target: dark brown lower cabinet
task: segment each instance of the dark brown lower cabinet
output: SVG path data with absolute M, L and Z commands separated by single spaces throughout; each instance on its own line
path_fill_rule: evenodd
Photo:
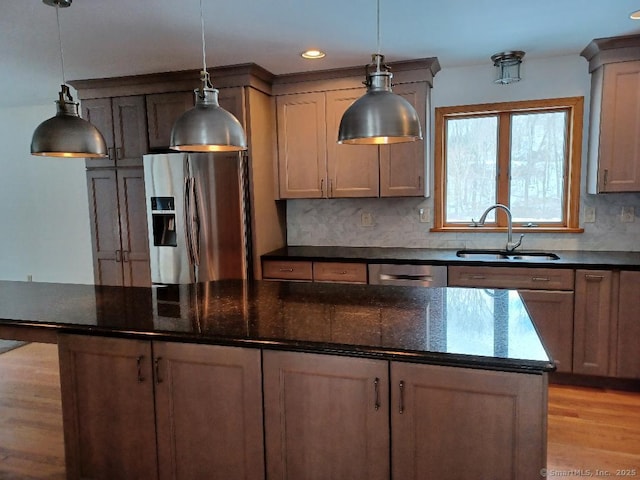
M 151 286 L 149 259 L 148 235 L 143 172 L 143 168 L 121 168 L 87 170 L 87 180 L 94 266 L 95 283 L 101 285 L 134 286 Z
M 260 351 L 256 349 L 133 340 L 74 335 L 60 335 L 59 343 L 64 429 L 68 479 L 122 480 L 189 479 L 199 478 L 233 480 L 264 479 L 264 469 Z
M 640 271 L 621 271 L 620 276 L 618 306 L 618 315 L 616 377 L 640 379 L 640 350 L 639 346 L 640 332 L 640 314 L 638 310 L 638 299 L 640 295 Z
M 573 323 L 574 301 L 574 293 L 570 291 L 518 290 L 520 295 L 544 343 L 555 363 L 558 371 L 568 373 L 572 372 L 574 327 Z
M 502 372 L 302 353 L 266 351 L 264 355 L 264 384 L 267 479 L 272 480 L 289 479 L 349 479 L 448 480 L 472 478 L 499 480 L 524 480 L 537 477 L 546 464 L 547 376 Z
M 98 480 L 108 480 L 117 478 L 154 480 L 158 478 L 155 428 L 151 347 L 151 342 L 82 336 L 60 335 L 59 340 L 60 374 L 67 476 L 71 480 L 87 479 Z
M 263 358 L 267 479 L 272 480 L 295 480 L 348 479 L 389 480 L 389 442 L 388 365 L 386 361 L 316 354 L 273 351 L 264 351 Z
M 574 345 L 573 362 L 573 373 L 602 376 L 609 375 L 609 363 L 611 351 L 612 305 L 613 272 L 604 270 L 576 270 L 575 277 Z
M 393 480 L 443 480 L 466 479 L 517 480 L 538 478 L 540 470 L 546 466 L 547 378 L 543 375 L 525 374 L 395 362 L 391 362 L 391 419 Z

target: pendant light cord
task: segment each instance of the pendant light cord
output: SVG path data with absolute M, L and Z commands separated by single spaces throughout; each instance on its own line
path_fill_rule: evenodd
M 59 16 L 59 3 L 55 3 L 56 10 L 56 14 L 58 33 L 59 44 L 60 54 L 61 65 L 62 77 L 63 84 L 67 85 L 66 84 L 65 72 L 64 67 L 64 56 L 62 44 L 61 34 L 61 30 Z
M 377 54 L 381 54 L 381 49 L 380 30 L 380 0 L 377 0 Z
M 202 56 L 203 68 L 201 78 L 202 76 L 203 86 L 205 88 L 212 88 L 209 75 L 207 71 L 206 60 L 205 35 L 205 30 L 203 10 L 203 0 L 200 0 L 200 11 L 201 29 L 202 51 Z
M 381 51 L 380 18 L 380 0 L 377 0 L 377 43 L 376 66 L 376 71 L 380 73 L 381 61 Z

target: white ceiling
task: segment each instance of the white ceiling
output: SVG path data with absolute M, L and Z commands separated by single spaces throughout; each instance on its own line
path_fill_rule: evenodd
M 381 0 L 381 50 L 388 62 L 436 56 L 443 67 L 489 63 L 491 54 L 507 50 L 524 50 L 527 58 L 577 54 L 594 38 L 640 33 L 640 21 L 629 20 L 629 13 L 640 8 L 640 0 Z M 376 0 L 244 0 L 222 1 L 204 0 L 208 67 L 254 62 L 275 74 L 367 64 L 376 48 Z M 72 7 L 59 10 L 67 80 L 117 76 L 199 68 L 201 64 L 199 0 L 74 0 Z M 38 0 L 0 0 L 0 89 L 0 107 L 43 104 L 54 101 L 61 82 L 61 74 L 55 10 Z M 311 46 L 327 51 L 326 59 L 311 61 L 302 59 L 298 54 Z

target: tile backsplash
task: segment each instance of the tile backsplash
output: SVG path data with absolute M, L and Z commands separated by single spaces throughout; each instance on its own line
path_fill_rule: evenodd
M 452 233 L 430 232 L 433 209 L 433 200 L 429 198 L 377 198 L 373 199 L 320 199 L 287 201 L 287 245 L 407 247 L 414 248 L 502 248 L 506 241 L 506 233 Z M 522 249 L 622 251 L 640 251 L 640 194 L 585 195 L 581 199 L 581 224 L 585 233 L 575 234 L 554 234 L 532 233 L 524 237 Z M 585 210 L 595 210 L 595 222 L 585 223 Z M 429 222 L 421 222 L 419 211 L 422 207 L 429 212 Z M 365 226 L 368 220 L 372 220 L 370 226 Z M 623 208 L 627 215 L 623 218 Z

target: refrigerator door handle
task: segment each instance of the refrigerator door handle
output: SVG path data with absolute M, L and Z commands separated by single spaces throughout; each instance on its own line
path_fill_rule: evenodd
M 185 178 L 185 234 L 187 249 L 191 265 L 199 266 L 199 249 L 198 240 L 199 234 L 195 186 L 195 180 L 192 176 Z

